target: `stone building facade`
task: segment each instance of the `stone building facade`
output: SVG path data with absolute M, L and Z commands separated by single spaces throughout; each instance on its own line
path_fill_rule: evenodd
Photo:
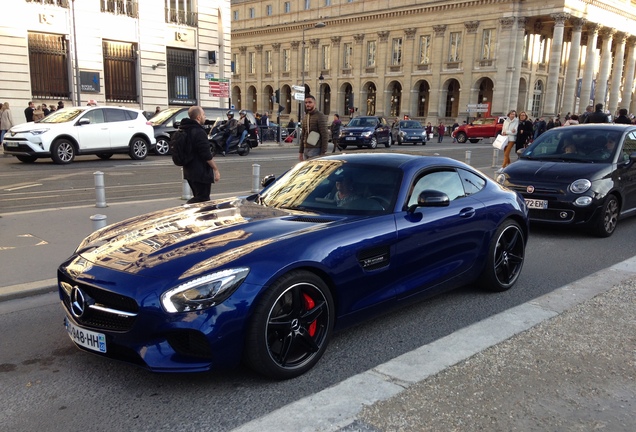
M 156 106 L 201 104 L 205 106 L 228 107 L 231 66 L 230 25 L 230 0 L 11 0 L 4 0 L 0 17 L 0 102 L 9 102 L 13 109 L 26 107 L 28 102 L 55 104 L 61 99 L 67 106 L 75 104 L 85 105 L 92 98 L 100 105 L 120 105 L 154 111 Z
M 419 120 L 446 123 L 482 115 L 505 115 L 510 109 L 523 110 L 532 118 L 585 111 L 587 104 L 602 102 L 612 114 L 619 108 L 636 109 L 633 89 L 636 59 L 636 36 L 632 36 L 636 19 L 636 1 L 626 0 L 462 0 L 458 1 L 364 0 L 232 0 L 232 101 L 237 107 L 259 111 L 276 111 L 279 105 L 272 100 L 279 89 L 282 118 L 296 117 L 299 105 L 294 87 L 313 93 L 324 113 L 346 115 L 376 114 L 390 117 L 408 115 Z

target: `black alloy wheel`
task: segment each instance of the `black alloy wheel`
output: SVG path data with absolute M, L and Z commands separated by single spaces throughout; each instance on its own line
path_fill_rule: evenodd
M 609 195 L 606 199 L 601 212 L 596 222 L 594 229 L 594 233 L 599 237 L 605 238 L 611 236 L 614 232 L 617 226 L 620 210 L 618 201 L 615 195 Z
M 521 272 L 525 257 L 525 236 L 519 224 L 512 220 L 508 219 L 501 224 L 492 238 L 485 267 L 479 279 L 478 284 L 483 288 L 490 291 L 500 292 L 507 290 L 513 286 L 517 280 Z
M 319 360 L 325 352 L 333 330 L 334 320 L 334 307 L 331 294 L 325 283 L 316 275 L 307 271 L 294 271 L 282 277 L 272 285 L 259 301 L 249 325 L 246 339 L 245 360 L 249 367 L 266 376 L 278 379 L 287 379 L 296 377 L 310 370 Z

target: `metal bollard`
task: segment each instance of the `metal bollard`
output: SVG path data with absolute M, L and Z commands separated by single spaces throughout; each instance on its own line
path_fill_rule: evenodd
M 95 231 L 106 226 L 107 224 L 107 216 L 102 214 L 96 214 L 89 217 L 92 222 L 92 230 Z
M 183 178 L 183 168 L 181 168 L 182 180 L 182 194 L 181 199 L 184 200 L 188 200 L 192 198 L 192 193 L 191 189 L 187 180 Z
M 493 152 L 492 163 L 491 168 L 497 168 L 499 165 L 498 160 L 499 150 L 495 148 L 493 148 Z
M 105 194 L 104 173 L 99 171 L 94 172 L 94 177 L 96 197 L 96 207 L 103 208 L 107 207 L 106 199 Z
M 260 188 L 261 188 L 259 179 L 260 177 L 260 165 L 258 164 L 253 164 L 252 167 L 252 188 L 251 193 L 255 193 L 259 192 Z
M 469 165 L 471 164 L 471 158 L 472 152 L 469 150 L 468 149 L 465 153 L 465 163 Z

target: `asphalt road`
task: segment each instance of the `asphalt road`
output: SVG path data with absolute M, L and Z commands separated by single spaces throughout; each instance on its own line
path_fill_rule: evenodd
M 615 235 L 607 239 L 594 238 L 581 231 L 532 227 L 524 270 L 518 283 L 512 290 L 499 294 L 485 293 L 466 287 L 408 307 L 336 335 L 322 360 L 308 373 L 291 381 L 269 382 L 243 368 L 231 372 L 182 375 L 159 375 L 80 352 L 70 343 L 62 325 L 63 312 L 54 294 L 0 303 L 0 328 L 4 329 L 0 342 L 0 370 L 3 384 L 0 388 L 0 422 L 5 430 L 20 431 L 36 430 L 59 431 L 155 430 L 188 431 L 195 430 L 226 431 L 314 393 L 472 324 L 514 307 L 632 256 L 636 218 L 621 221 Z M 1 158 L 0 182 L 2 213 L 9 204 L 16 212 L 21 207 L 15 203 L 19 198 L 28 203 L 30 197 L 41 196 L 41 209 L 52 204 L 47 199 L 57 191 L 56 206 L 66 205 L 67 201 L 92 203 L 94 198 L 90 181 L 85 184 L 86 198 L 74 201 L 77 194 L 67 191 L 69 183 L 79 192 L 78 179 L 98 169 L 109 173 L 106 180 L 120 178 L 121 199 L 145 199 L 155 193 L 180 193 L 180 181 L 164 179 L 177 169 L 165 160 L 153 157 L 137 166 L 129 160 L 87 161 L 62 168 L 46 162 L 20 166 Z M 215 188 L 238 191 L 249 190 L 251 183 L 244 178 L 254 162 L 261 164 L 261 173 L 278 172 L 294 163 L 297 155 L 292 148 L 257 151 L 245 158 L 233 157 L 220 160 L 223 179 Z M 474 155 L 479 145 L 464 145 L 455 149 L 450 144 L 416 149 L 423 153 L 430 151 L 445 155 L 455 154 L 461 159 L 466 149 L 473 150 L 473 164 L 488 173 L 492 155 L 488 146 L 483 146 L 483 155 Z M 18 189 L 20 183 L 27 187 L 30 182 L 43 185 Z M 115 196 L 108 180 L 107 197 Z M 173 184 L 164 191 L 163 184 Z

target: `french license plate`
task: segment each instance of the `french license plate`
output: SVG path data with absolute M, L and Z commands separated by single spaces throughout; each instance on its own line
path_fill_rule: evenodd
M 7 141 L 5 139 L 4 144 L 8 147 L 18 147 L 18 143 L 17 142 L 13 142 Z
M 525 199 L 525 202 L 528 208 L 533 209 L 547 209 L 548 207 L 548 201 L 546 200 L 530 199 Z
M 346 137 L 345 140 L 350 141 L 355 141 L 356 139 L 356 137 Z
M 88 349 L 106 354 L 107 351 L 105 335 L 103 334 L 87 330 L 76 326 L 65 316 L 65 326 L 70 338 L 77 344 Z

